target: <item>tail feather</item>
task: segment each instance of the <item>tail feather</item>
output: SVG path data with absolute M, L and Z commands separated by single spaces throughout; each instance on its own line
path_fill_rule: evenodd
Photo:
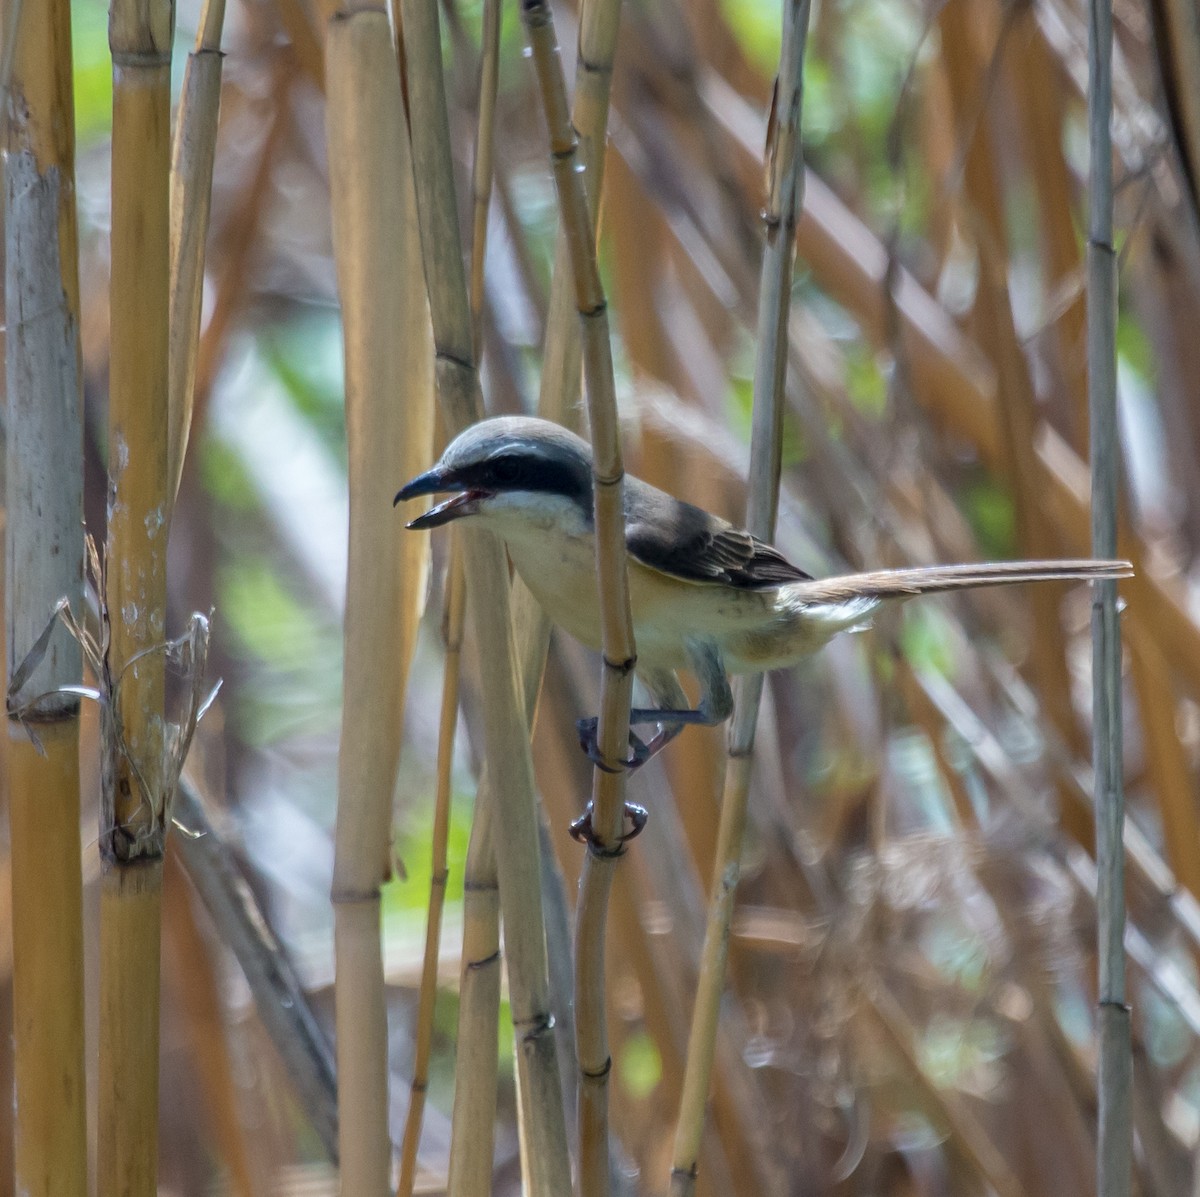
M 837 603 L 856 598 L 882 599 L 903 598 L 933 592 L 1055 580 L 1097 580 L 1126 578 L 1133 575 L 1131 562 L 1087 559 L 1067 559 L 950 565 L 873 571 L 793 584 L 789 587 L 796 599 L 806 604 Z

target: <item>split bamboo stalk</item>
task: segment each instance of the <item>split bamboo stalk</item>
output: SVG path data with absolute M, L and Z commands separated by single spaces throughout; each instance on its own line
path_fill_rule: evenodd
M 580 7 L 576 70 L 570 121 L 579 141 L 576 160 L 583 170 L 593 238 L 597 231 L 601 206 L 610 94 L 622 0 L 585 0 Z M 539 410 L 545 417 L 550 410 L 568 414 L 577 403 L 581 363 L 581 332 L 576 310 L 572 271 L 572 254 L 565 225 L 560 221 L 555 248 L 539 396 Z
M 253 1197 L 265 1178 L 265 1167 L 250 1150 L 246 1128 L 239 1114 L 238 1091 L 223 1010 L 222 993 L 210 943 L 198 923 L 191 887 L 178 853 L 174 852 L 164 858 L 163 920 L 167 977 L 176 981 L 172 991 L 187 1029 L 188 1045 L 212 1128 L 215 1151 L 228 1174 L 231 1197 Z
M 629 715 L 636 653 L 626 571 L 623 468 L 607 307 L 596 261 L 596 244 L 586 196 L 577 165 L 578 139 L 572 125 L 552 16 L 545 0 L 523 0 L 522 9 L 547 125 L 561 219 L 570 251 L 576 306 L 580 317 L 593 457 L 593 499 L 603 663 L 597 748 L 606 765 L 593 770 L 591 825 L 576 912 L 575 1016 L 579 1080 L 579 1181 L 583 1197 L 604 1197 L 610 1191 L 608 1108 L 608 1081 L 612 1064 L 608 1048 L 605 993 L 605 937 L 609 897 L 616 865 L 623 852 L 625 772 L 622 766 L 629 739 Z
M 792 0 L 783 8 L 783 23 L 775 108 L 767 146 L 767 194 L 763 212 L 766 239 L 761 268 L 753 400 L 753 419 L 747 515 L 748 530 L 769 541 L 774 537 L 781 467 L 781 439 L 785 392 L 791 286 L 796 246 L 796 228 L 803 202 L 803 165 L 801 135 L 804 54 L 810 13 L 809 0 Z M 670 1192 L 680 1196 L 694 1193 L 714 1059 L 731 924 L 747 813 L 753 747 L 764 677 L 756 674 L 739 685 L 729 739 L 729 757 L 718 834 L 718 845 L 674 1146 Z
M 525 1183 L 534 1197 L 556 1197 L 571 1190 L 570 1171 L 548 987 L 537 836 L 537 818 L 527 728 L 517 698 L 517 662 L 510 619 L 507 564 L 501 546 L 489 536 L 464 527 L 463 541 L 468 580 L 468 603 L 474 623 L 484 689 L 485 752 L 490 785 L 481 791 L 475 816 L 492 820 L 474 838 L 481 868 L 494 859 L 502 903 L 511 1010 L 516 1037 Z M 402 27 L 425 275 L 433 318 L 438 389 L 447 430 L 454 435 L 482 417 L 483 409 L 474 355 L 471 316 L 457 224 L 452 158 L 442 69 L 438 11 L 432 0 L 403 0 L 398 14 Z
M 17 677 L 63 596 L 79 611 L 83 601 L 82 476 L 82 407 L 70 13 L 67 0 L 42 0 L 21 6 L 6 51 L 13 56 L 5 109 L 7 115 L 5 233 L 7 335 L 5 453 L 6 502 L 5 591 L 9 722 L 7 749 L 13 952 L 14 1181 L 16 1190 L 32 1197 L 84 1197 L 87 1190 L 78 696 L 55 693 L 82 680 L 81 648 L 62 626 L 54 630 L 42 658 L 21 682 Z
M 416 1026 L 412 1083 L 401 1150 L 398 1197 L 411 1196 L 415 1180 L 433 1037 L 441 927 L 448 876 L 447 847 L 465 608 L 465 582 L 461 543 L 452 528 L 445 588 L 443 685 L 439 723 L 431 873 L 431 889 Z M 488 217 L 492 190 L 495 111 L 499 72 L 501 13 L 499 0 L 485 0 L 480 63 L 479 109 L 472 175 L 472 233 L 469 301 L 475 354 L 480 355 Z M 473 1044 L 470 1053 L 471 1066 L 483 1071 L 465 1076 L 455 1091 L 455 1101 L 473 1102 L 477 1108 L 459 1111 L 452 1124 L 451 1176 L 465 1164 L 475 1174 L 474 1191 L 486 1191 L 493 1159 L 497 1060 L 494 1050 L 487 1061 Z M 473 942 L 480 939 L 489 945 L 481 959 L 463 955 L 463 985 L 470 988 L 467 978 L 482 968 L 498 979 L 499 911 L 495 896 L 494 840 L 489 837 L 492 860 L 486 863 L 485 893 L 493 896 L 481 911 L 472 904 L 470 930 Z M 485 1044 L 494 1038 L 500 994 L 498 982 L 485 992 L 486 1005 L 464 1005 L 460 991 L 460 1013 Z M 467 1150 L 460 1135 L 456 1154 L 454 1126 L 476 1126 Z M 480 840 L 473 839 L 476 852 L 470 881 L 475 885 L 483 868 L 479 860 Z
M 166 558 L 171 498 L 167 473 L 169 260 L 170 74 L 174 13 L 172 0 L 115 0 L 110 12 L 109 38 L 113 61 L 111 292 L 111 344 L 109 402 L 109 498 L 105 604 L 111 637 L 107 664 L 116 692 L 107 717 L 99 847 L 102 864 L 97 1183 L 100 1196 L 149 1197 L 157 1191 L 161 900 L 162 864 L 169 815 L 164 749 L 164 658 L 155 649 L 165 638 Z
M 386 12 L 363 8 L 334 14 L 326 29 L 327 136 L 330 164 L 334 242 L 344 326 L 350 503 L 350 534 L 345 625 L 344 688 L 333 887 L 335 944 L 340 1166 L 343 1194 L 379 1196 L 391 1191 L 387 1032 L 381 934 L 380 888 L 390 873 L 392 800 L 400 754 L 405 686 L 423 600 L 428 544 L 423 538 L 398 536 L 389 502 L 397 472 L 410 477 L 427 465 L 433 443 L 432 354 L 428 308 L 423 291 L 410 154 L 399 75 Z
M 195 48 L 188 58 L 176 122 L 171 173 L 171 284 L 168 478 L 172 497 L 177 494 L 190 430 L 200 329 L 206 246 L 209 227 L 213 170 L 219 115 L 223 56 L 220 47 L 226 0 L 205 0 Z
M 333 1054 L 288 957 L 269 929 L 268 921 L 245 877 L 237 868 L 231 847 L 211 821 L 199 790 L 186 775 L 181 779 L 176 800 L 176 815 L 189 834 L 177 838 L 177 846 L 188 876 L 217 928 L 222 942 L 232 950 L 254 999 L 258 1015 L 291 1080 L 298 1101 L 330 1160 L 337 1160 L 337 1107 Z
M 1121 642 L 1115 582 L 1100 582 L 1093 588 L 1093 768 L 1095 777 L 1098 947 L 1099 1101 L 1097 1156 L 1098 1191 L 1102 1197 L 1127 1197 L 1131 1188 L 1132 1134 L 1131 1018 L 1126 996 L 1124 944 L 1125 918 L 1123 835 L 1124 813 L 1121 693 Z M 1092 490 L 1092 551 L 1098 555 L 1115 555 L 1117 547 L 1118 459 L 1116 355 L 1117 273 L 1113 242 L 1112 79 L 1112 0 L 1090 0 L 1088 45 L 1089 195 L 1087 254 L 1087 342 Z

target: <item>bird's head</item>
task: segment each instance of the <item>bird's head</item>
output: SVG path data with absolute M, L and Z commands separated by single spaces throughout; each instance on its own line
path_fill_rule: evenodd
M 395 503 L 426 495 L 451 493 L 451 497 L 408 523 L 408 529 L 428 529 L 468 516 L 492 517 L 490 522 L 503 522 L 507 519 L 577 519 L 590 524 L 592 507 L 591 450 L 586 442 L 557 424 L 529 417 L 496 417 L 473 425 L 452 441 L 434 467 L 408 482 L 396 495 Z

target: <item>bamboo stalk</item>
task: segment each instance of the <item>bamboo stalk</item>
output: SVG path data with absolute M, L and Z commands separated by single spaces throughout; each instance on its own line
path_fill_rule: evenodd
M 378 9 L 339 12 L 328 22 L 326 40 L 327 138 L 329 148 L 334 236 L 346 349 L 346 397 L 350 498 L 350 535 L 345 626 L 344 692 L 333 888 L 335 936 L 340 1165 L 343 1194 L 384 1194 L 390 1190 L 391 1142 L 388 1122 L 387 1029 L 382 960 L 380 890 L 390 871 L 391 814 L 403 723 L 404 690 L 423 598 L 427 541 L 397 536 L 387 500 L 398 469 L 406 477 L 421 470 L 432 451 L 431 347 L 428 310 L 422 288 L 410 154 L 399 77 L 386 14 Z M 380 668 L 381 650 L 392 655 L 388 667 Z
M 778 501 L 791 286 L 796 244 L 796 228 L 803 202 L 803 166 L 800 137 L 804 54 L 810 11 L 809 0 L 791 0 L 784 8 L 776 104 L 767 149 L 767 193 L 764 215 L 766 242 L 761 266 L 747 519 L 747 528 L 766 540 L 773 540 Z M 670 1192 L 680 1195 L 694 1193 L 717 1039 L 718 1023 L 747 812 L 752 753 L 763 684 L 762 674 L 746 679 L 739 688 L 729 738 L 729 754 L 707 922 L 674 1145 Z
M 622 0 L 585 0 L 580 9 L 576 70 L 570 122 L 578 137 L 576 162 L 582 167 L 593 236 L 598 226 L 603 185 L 608 116 L 612 77 Z M 539 412 L 548 417 L 548 412 L 570 413 L 578 400 L 581 360 L 581 341 L 573 288 L 572 255 L 565 223 L 560 221 L 555 247 L 539 395 Z
M 200 327 L 206 244 L 209 228 L 213 167 L 218 126 L 223 55 L 219 49 L 225 9 L 225 0 L 205 0 L 195 48 L 188 58 L 178 112 L 171 166 L 171 281 L 168 475 L 172 497 L 177 493 L 190 430 Z
M 605 1011 L 605 932 L 613 874 L 623 850 L 625 773 L 621 766 L 629 739 L 629 713 L 636 653 L 626 572 L 623 468 L 606 302 L 596 263 L 595 236 L 577 163 L 578 139 L 572 126 L 550 8 L 541 0 L 523 0 L 522 13 L 532 51 L 549 137 L 561 218 L 571 256 L 576 305 L 582 324 L 583 352 L 592 445 L 597 580 L 599 588 L 603 666 L 597 746 L 606 767 L 593 770 L 591 833 L 579 889 L 576 929 L 575 1007 L 579 1086 L 579 1180 L 584 1197 L 601 1197 L 609 1192 L 608 1076 L 611 1070 Z
M 84 1197 L 87 1191 L 78 697 L 53 693 L 82 679 L 81 649 L 63 627 L 55 628 L 41 660 L 16 686 L 13 679 L 40 638 L 60 597 L 82 606 L 82 409 L 70 10 L 65 0 L 43 0 L 14 8 L 3 53 L 12 73 L 5 78 L 7 125 L 5 177 L 6 307 L 5 588 L 8 733 L 6 756 L 12 890 L 14 1138 L 14 1187 L 32 1197 Z M 36 729 L 36 743 L 22 718 Z
M 167 474 L 169 258 L 170 61 L 174 19 L 172 0 L 113 0 L 108 30 L 113 63 L 111 290 L 112 323 L 109 396 L 109 510 L 106 561 L 106 605 L 110 635 L 107 663 L 114 692 L 106 709 L 101 827 L 100 1035 L 97 1182 L 100 1196 L 147 1197 L 157 1189 L 161 885 L 168 811 L 164 762 L 164 659 L 153 648 L 164 640 L 166 594 L 165 565 L 171 501 Z
M 482 868 L 494 860 L 502 901 L 511 1009 L 517 1040 L 517 1066 L 523 1130 L 523 1162 L 528 1190 L 539 1197 L 558 1197 L 570 1190 L 570 1171 L 548 988 L 532 769 L 526 727 L 517 698 L 517 663 L 509 612 L 507 564 L 496 540 L 465 528 L 463 538 L 468 580 L 468 602 L 476 632 L 484 690 L 484 734 L 489 786 L 481 789 L 475 820 L 498 806 L 505 814 L 473 834 Z M 453 435 L 481 417 L 483 411 L 473 350 L 472 325 L 457 225 L 451 150 L 441 62 L 438 12 L 431 0 L 404 0 L 401 9 L 422 246 L 434 328 L 438 389 L 447 428 Z
M 441 927 L 448 876 L 447 849 L 454 744 L 458 718 L 458 698 L 465 613 L 465 580 L 461 545 L 452 528 L 445 592 L 443 690 L 440 710 L 429 910 L 416 1024 L 412 1086 L 401 1149 L 398 1197 L 410 1197 L 414 1186 L 433 1037 Z M 473 226 L 469 298 L 475 354 L 480 355 L 488 217 L 492 190 L 494 122 L 499 70 L 501 15 L 499 0 L 486 0 L 483 16 L 478 123 L 472 174 Z M 482 1051 L 471 1046 L 471 1068 L 482 1067 L 484 1072 L 465 1075 L 462 1091 L 478 1107 L 462 1113 L 463 1125 L 475 1125 L 480 1131 L 455 1155 L 452 1123 L 451 1174 L 467 1165 L 474 1176 L 474 1191 L 483 1191 L 490 1177 L 494 1144 L 490 1129 L 495 1124 L 496 1062 L 494 1051 L 490 1063 L 481 1060 Z M 499 1005 L 498 962 L 488 963 L 499 947 L 499 909 L 495 901 L 485 897 L 483 909 L 471 902 L 470 932 L 473 950 L 480 942 L 488 944 L 481 957 L 463 954 L 464 980 L 481 969 L 491 973 L 483 991 L 465 1003 L 460 989 L 460 1011 L 479 1040 L 493 1038 Z M 475 837 L 470 882 L 486 895 L 495 895 L 494 841 L 488 835 L 486 844 Z M 485 848 L 493 859 L 483 863 L 478 857 Z
M 1132 1131 L 1132 1071 L 1130 1011 L 1126 1001 L 1124 944 L 1125 918 L 1123 838 L 1124 810 L 1121 696 L 1121 642 L 1114 582 L 1101 582 L 1093 588 L 1093 768 L 1095 776 L 1098 946 L 1099 1100 L 1097 1157 L 1098 1191 L 1103 1197 L 1125 1197 L 1131 1190 Z M 1115 554 L 1117 546 L 1118 462 L 1116 355 L 1117 289 L 1116 257 L 1113 246 L 1112 115 L 1112 12 L 1110 0 L 1090 0 L 1088 46 L 1089 194 L 1087 254 L 1087 342 L 1092 502 L 1091 545 L 1096 554 Z

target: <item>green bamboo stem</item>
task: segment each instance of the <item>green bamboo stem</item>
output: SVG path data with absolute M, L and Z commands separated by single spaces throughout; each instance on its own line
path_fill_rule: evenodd
M 381 887 L 390 872 L 391 816 L 403 725 L 404 690 L 422 604 L 429 546 L 419 538 L 398 536 L 388 502 L 397 470 L 408 477 L 424 467 L 433 449 L 432 344 L 421 270 L 410 152 L 399 75 L 386 12 L 360 8 L 335 14 L 328 22 L 326 45 L 327 134 L 331 172 L 333 229 L 346 352 L 346 400 L 350 501 L 343 705 L 333 883 L 341 1188 L 348 1197 L 390 1192 L 392 1151 L 388 1115 L 387 1027 L 381 935 Z M 391 656 L 381 669 L 381 645 Z
M 1097 865 L 1099 1068 L 1098 1192 L 1104 1197 L 1127 1197 L 1131 1187 L 1132 1131 L 1131 1027 L 1126 995 L 1124 946 L 1125 914 L 1123 839 L 1124 809 L 1121 695 L 1121 642 L 1115 581 L 1094 585 L 1092 623 L 1093 649 L 1093 763 L 1096 792 L 1096 853 Z M 1114 556 L 1117 548 L 1118 458 L 1116 360 L 1117 286 L 1116 259 L 1113 245 L 1112 116 L 1112 13 L 1110 0 L 1090 0 L 1088 53 L 1089 185 L 1087 264 L 1087 344 L 1092 490 L 1091 542 L 1093 553 Z
M 800 139 L 803 63 L 810 8 L 809 0 L 792 0 L 785 6 L 775 113 L 767 149 L 767 196 L 763 211 L 766 237 L 760 279 L 747 527 L 764 540 L 773 540 L 777 512 L 788 343 L 787 333 L 797 225 L 803 201 L 803 164 Z M 747 814 L 752 751 L 763 686 L 762 674 L 746 679 L 738 690 L 729 740 L 729 763 L 726 774 L 709 910 L 688 1047 L 673 1155 L 670 1192 L 681 1197 L 694 1193 L 716 1047 L 720 1007 Z
M 601 756 L 616 767 L 594 769 L 592 797 L 592 837 L 581 876 L 577 909 L 575 991 L 576 1039 L 579 1073 L 579 1171 L 581 1192 L 587 1197 L 607 1195 L 610 1188 L 608 1111 L 608 1078 L 611 1071 L 605 1011 L 605 933 L 613 874 L 622 851 L 625 774 L 618 766 L 627 749 L 629 712 L 636 652 L 626 575 L 622 461 L 606 303 L 597 268 L 593 222 L 577 163 L 578 140 L 571 122 L 550 8 L 539 0 L 523 0 L 522 9 L 538 79 L 549 136 L 562 223 L 570 251 L 576 305 L 581 321 L 593 458 L 593 485 L 603 658 L 598 745 Z
M 509 609 L 507 562 L 498 542 L 466 527 L 462 531 L 468 579 L 468 604 L 475 627 L 484 689 L 484 734 L 489 786 L 481 789 L 476 818 L 494 806 L 504 811 L 504 818 L 492 819 L 495 845 L 480 841 L 479 856 L 485 864 L 494 857 L 502 904 L 511 1007 L 517 1042 L 518 1083 L 522 1109 L 523 1159 L 527 1188 L 539 1197 L 559 1197 L 570 1190 L 570 1172 L 549 996 L 537 842 L 537 818 L 527 728 L 517 696 L 517 667 Z M 457 225 L 449 126 L 442 72 L 438 11 L 432 0 L 404 0 L 401 9 L 421 235 L 434 329 L 438 389 L 448 432 L 454 435 L 483 415 L 474 354 L 471 316 Z
M 223 54 L 219 51 L 226 0 L 205 0 L 195 48 L 188 58 L 176 122 L 171 173 L 171 261 L 170 366 L 168 474 L 172 497 L 177 493 L 189 435 L 194 394 L 213 171 L 219 115 Z
M 10 8 L 4 48 L 7 123 L 5 216 L 7 309 L 5 458 L 6 514 L 4 575 L 8 687 L 7 783 L 12 891 L 13 1076 L 18 1099 L 13 1110 L 15 1189 L 32 1197 L 86 1197 L 87 1152 L 84 1050 L 82 890 L 80 839 L 79 700 L 53 691 L 82 682 L 81 646 L 60 626 L 53 631 L 43 656 L 21 683 L 15 678 L 64 595 L 79 610 L 82 604 L 82 409 L 70 10 L 65 0 L 47 0 Z

